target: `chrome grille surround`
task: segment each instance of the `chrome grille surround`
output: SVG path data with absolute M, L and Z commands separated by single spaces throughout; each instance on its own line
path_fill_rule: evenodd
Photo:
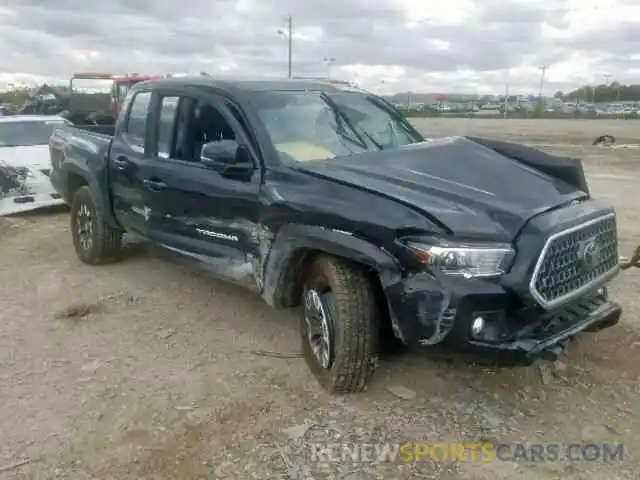
M 530 292 L 537 302 L 545 309 L 551 309 L 599 286 L 616 275 L 619 270 L 616 218 L 614 212 L 553 234 L 548 238 L 539 256 L 529 283 Z

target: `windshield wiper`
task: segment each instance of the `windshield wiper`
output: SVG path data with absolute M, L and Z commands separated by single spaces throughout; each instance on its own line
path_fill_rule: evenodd
M 323 94 L 322 97 L 332 110 L 335 115 L 338 126 L 336 133 L 345 139 L 357 145 L 367 151 L 367 145 L 363 138 L 358 133 L 345 115 L 340 110 L 336 103 L 326 94 Z M 348 135 L 345 125 L 351 130 L 356 137 L 355 139 Z
M 364 149 L 367 149 L 367 145 L 366 143 L 360 134 L 361 133 L 379 150 L 384 150 L 384 147 L 373 138 L 367 131 L 362 128 L 358 128 L 352 124 L 347 116 L 327 94 L 325 101 L 333 108 L 339 118 L 343 122 L 341 125 L 344 130 L 344 125 L 345 123 L 356 136 Z M 343 136 L 344 136 L 344 132 L 341 132 Z M 351 141 L 355 141 L 354 139 L 350 139 Z M 346 139 L 350 137 L 345 136 Z
M 360 130 L 379 150 L 384 150 L 383 146 L 373 139 L 371 135 L 363 129 L 361 127 Z

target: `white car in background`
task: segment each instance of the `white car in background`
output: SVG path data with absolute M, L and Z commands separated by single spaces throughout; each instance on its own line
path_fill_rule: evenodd
M 54 116 L 25 115 L 0 117 L 0 216 L 24 212 L 64 204 L 64 201 L 51 185 L 49 178 L 50 172 L 49 139 L 55 127 L 61 125 L 69 123 L 65 118 Z

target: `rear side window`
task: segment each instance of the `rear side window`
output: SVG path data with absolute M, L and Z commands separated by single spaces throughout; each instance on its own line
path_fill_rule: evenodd
M 173 144 L 173 140 L 175 129 L 175 121 L 179 99 L 179 97 L 173 96 L 170 96 L 161 98 L 161 106 L 158 127 L 158 143 L 157 148 L 158 156 L 165 159 L 171 157 L 171 148 Z
M 140 92 L 133 98 L 128 117 L 126 128 L 127 141 L 134 147 L 143 151 L 145 142 L 147 122 L 147 117 L 151 96 L 151 92 Z

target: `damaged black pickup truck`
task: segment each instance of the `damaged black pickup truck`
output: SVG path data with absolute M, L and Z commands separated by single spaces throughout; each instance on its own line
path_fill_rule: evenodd
M 300 332 L 305 359 L 318 380 L 329 392 L 361 392 L 376 367 L 380 341 L 389 336 L 411 346 L 444 347 L 475 357 L 511 365 L 528 364 L 538 358 L 554 358 L 576 334 L 617 324 L 622 309 L 607 297 L 606 284 L 619 272 L 616 217 L 611 207 L 590 197 L 581 163 L 513 144 L 467 137 L 426 140 L 387 102 L 367 92 L 320 81 L 217 81 L 208 77 L 184 77 L 137 84 L 128 95 L 111 136 L 65 125 L 51 137 L 52 182 L 71 207 L 71 234 L 78 257 L 87 264 L 102 264 L 117 260 L 124 232 L 143 238 L 222 277 L 255 288 L 268 304 L 277 308 L 301 306 Z

